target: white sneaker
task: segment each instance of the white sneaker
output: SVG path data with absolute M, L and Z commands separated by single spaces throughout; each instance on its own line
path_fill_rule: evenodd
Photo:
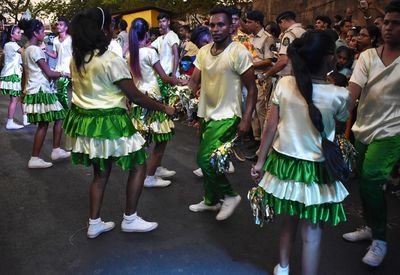
M 221 209 L 219 213 L 217 214 L 216 219 L 217 220 L 224 220 L 230 217 L 233 213 L 235 209 L 238 205 L 240 203 L 241 199 L 240 195 L 239 195 L 232 197 L 228 197 L 226 196 L 221 207 Z
M 147 176 L 144 182 L 144 187 L 166 187 L 170 185 L 171 183 L 171 181 L 162 179 L 162 178 L 155 176 Z
M 285 268 L 281 267 L 279 263 L 275 266 L 273 273 L 275 275 L 288 275 L 289 273 L 289 265 L 286 267 Z
M 110 231 L 115 227 L 115 223 L 113 222 L 103 222 L 100 217 L 99 219 L 94 219 L 96 220 L 89 219 L 89 224 L 87 233 L 87 237 L 90 238 L 95 238 L 102 233 Z
M 168 178 L 173 176 L 177 173 L 175 171 L 169 170 L 161 166 L 157 167 L 155 175 L 155 176 L 163 178 Z
M 383 261 L 387 251 L 387 242 L 380 240 L 373 240 L 371 246 L 370 246 L 368 251 L 364 257 L 363 256 L 362 262 L 370 266 L 375 267 L 379 266 L 382 262 Z
M 217 211 L 221 208 L 221 204 L 219 203 L 218 203 L 215 205 L 210 206 L 205 204 L 203 199 L 202 201 L 197 204 L 194 204 L 189 206 L 189 210 L 193 212 L 213 211 Z
M 203 177 L 203 173 L 201 168 L 197 168 L 199 169 L 193 170 L 193 173 L 198 177 Z
M 30 125 L 29 121 L 28 120 L 28 116 L 27 115 L 23 115 L 23 125 L 26 126 Z
M 70 157 L 71 156 L 71 152 L 68 152 L 60 148 L 55 148 L 52 150 L 51 157 L 51 158 L 53 161 Z
M 229 165 L 229 167 L 227 173 L 234 173 L 235 171 L 235 169 L 232 162 L 230 160 Z
M 48 168 L 52 166 L 53 164 L 50 162 L 46 162 L 42 159 L 38 157 L 34 157 L 32 156 L 29 161 L 28 164 L 28 168 Z
M 12 120 L 8 120 L 10 121 L 7 121 L 6 128 L 8 130 L 17 130 L 22 128 L 25 126 L 16 123 Z
M 157 228 L 158 227 L 158 223 L 154 222 L 148 222 L 144 220 L 135 213 L 129 216 L 128 216 L 124 214 L 123 216 L 123 220 L 121 224 L 121 231 L 126 232 L 148 232 L 153 230 Z
M 372 229 L 367 226 L 362 226 L 364 227 L 357 228 L 356 231 L 343 234 L 342 237 L 346 240 L 352 242 L 354 242 L 366 240 L 371 240 L 372 238 Z

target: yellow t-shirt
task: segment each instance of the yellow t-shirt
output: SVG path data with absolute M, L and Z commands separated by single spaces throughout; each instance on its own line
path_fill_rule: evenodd
M 89 63 L 86 63 L 79 73 L 73 60 L 71 60 L 71 71 L 73 91 L 71 102 L 79 107 L 86 109 L 105 109 L 118 107 L 122 108 L 126 108 L 125 99 L 125 95 L 115 83 L 124 79 L 131 79 L 131 77 L 126 61 L 109 50 L 107 50 L 103 55 L 98 56 L 96 52 Z
M 242 117 L 241 105 L 242 87 L 241 75 L 247 71 L 253 64 L 251 55 L 245 46 L 237 42 L 232 42 L 225 50 L 216 56 L 211 54 L 211 49 L 214 43 L 209 44 L 201 48 L 198 53 L 194 64 L 201 72 L 201 89 L 198 110 L 198 116 L 203 118 L 207 121 L 211 119 L 216 120 L 227 119 L 235 116 Z

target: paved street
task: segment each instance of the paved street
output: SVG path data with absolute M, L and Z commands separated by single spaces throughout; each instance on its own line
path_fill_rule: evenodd
M 40 170 L 28 169 L 27 164 L 30 156 L 35 128 L 34 124 L 16 132 L 5 130 L 8 96 L 0 96 L 0 152 L 2 157 L 0 175 L 0 268 L 0 274 L 250 274 L 271 274 L 278 260 L 278 240 L 280 224 L 279 218 L 260 229 L 254 225 L 249 205 L 245 198 L 247 191 L 253 184 L 249 176 L 250 162 L 234 162 L 237 171 L 229 176 L 235 188 L 242 195 L 243 201 L 230 219 L 217 223 L 214 213 L 191 213 L 187 206 L 202 199 L 202 181 L 191 172 L 196 168 L 195 159 L 197 139 L 195 130 L 178 121 L 175 137 L 168 146 L 163 166 L 178 171 L 171 186 L 163 189 L 145 189 L 142 194 L 138 213 L 146 219 L 157 221 L 160 227 L 151 233 L 121 233 L 120 226 L 124 205 L 126 174 L 114 166 L 106 193 L 101 216 L 105 220 L 114 220 L 117 224 L 115 229 L 92 240 L 86 238 L 86 227 L 88 211 L 88 188 L 92 175 L 92 170 L 81 166 L 73 166 L 67 161 L 57 162 L 52 168 Z M 323 236 L 320 274 L 328 275 L 339 274 L 400 274 L 400 201 L 388 193 L 389 217 L 388 231 L 389 251 L 383 265 L 377 269 L 368 268 L 360 261 L 368 246 L 366 242 L 354 244 L 343 241 L 340 235 L 362 224 L 357 184 L 353 182 L 348 185 L 350 195 L 345 203 L 349 221 L 334 228 L 326 224 Z M 299 238 L 295 245 L 291 261 L 291 274 L 300 274 L 301 256 L 301 246 Z M 41 155 L 44 160 L 50 160 L 52 133 L 50 128 Z M 19 123 L 22 116 L 19 111 L 16 116 Z

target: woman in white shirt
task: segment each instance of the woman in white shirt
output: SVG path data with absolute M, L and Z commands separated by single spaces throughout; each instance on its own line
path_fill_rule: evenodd
M 50 122 L 54 122 L 53 131 L 53 149 L 51 155 L 52 161 L 70 157 L 70 153 L 63 150 L 60 146 L 62 132 L 61 125 L 66 113 L 58 99 L 55 91 L 50 88 L 50 78 L 56 79 L 60 77 L 69 77 L 69 74 L 65 74 L 61 72 L 51 71 L 46 61 L 46 57 L 44 52 L 39 46 L 43 41 L 45 36 L 43 23 L 35 19 L 22 22 L 24 33 L 29 40 L 29 46 L 25 49 L 24 58 L 24 64 L 27 73 L 26 86 L 26 95 L 23 102 L 25 111 L 28 116 L 29 123 L 37 123 L 37 129 L 35 134 L 31 158 L 28 163 L 28 168 L 47 168 L 52 166 L 52 162 L 47 162 L 40 158 L 39 155 L 46 136 L 48 127 Z
M 135 84 L 141 92 L 158 101 L 166 103 L 168 99 L 161 94 L 159 84 L 157 80 L 157 75 L 159 75 L 163 83 L 177 85 L 180 83 L 178 79 L 167 76 L 160 63 L 160 60 L 155 49 L 147 46 L 150 41 L 148 22 L 142 18 L 138 18 L 132 21 L 131 28 L 129 34 L 129 63 L 133 78 Z M 170 185 L 171 181 L 162 178 L 172 177 L 176 171 L 171 171 L 161 166 L 161 162 L 168 142 L 172 137 L 174 129 L 174 125 L 170 117 L 164 113 L 160 112 L 155 112 L 149 113 L 148 110 L 133 104 L 131 114 L 133 123 L 136 128 L 145 128 L 150 133 L 147 137 L 147 142 L 155 142 L 155 146 L 150 156 L 148 164 L 147 175 L 144 184 L 145 187 L 164 187 Z
M 267 127 L 264 128 L 258 161 L 251 171 L 252 177 L 259 181 L 259 186 L 264 197 L 264 203 L 274 208 L 275 214 L 283 214 L 280 241 L 280 261 L 274 270 L 274 274 L 289 274 L 289 256 L 298 225 L 300 224 L 303 244 L 302 266 L 304 274 L 317 274 L 322 223 L 330 221 L 333 226 L 346 219 L 342 203 L 348 192 L 340 181 L 335 179 L 328 172 L 326 166 L 327 159 L 335 147 L 332 142 L 335 135 L 335 120 L 346 121 L 348 114 L 347 106 L 349 99 L 349 92 L 344 88 L 335 86 L 326 82 L 326 75 L 333 66 L 335 47 L 334 43 L 329 35 L 322 31 L 311 31 L 304 34 L 301 38 L 294 40 L 288 49 L 288 55 L 292 62 L 294 75 L 281 78 L 278 83 L 273 95 L 271 108 L 267 122 Z
M 20 129 L 25 126 L 15 123 L 13 120 L 17 103 L 18 103 L 21 93 L 22 61 L 21 56 L 22 48 L 16 43 L 20 41 L 22 36 L 20 28 L 14 25 L 10 27 L 8 35 L 10 41 L 4 45 L 4 66 L 1 72 L 0 79 L 0 94 L 10 95 L 10 100 L 8 108 L 8 118 L 6 126 L 6 129 L 12 130 L 13 129 Z M 23 120 L 23 125 L 28 125 L 27 117 L 28 116 L 24 115 Z

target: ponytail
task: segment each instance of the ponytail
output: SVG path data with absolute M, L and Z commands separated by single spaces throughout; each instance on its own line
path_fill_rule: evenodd
M 295 40 L 288 46 L 288 55 L 292 63 L 293 71 L 299 91 L 305 100 L 308 106 L 308 114 L 314 126 L 320 134 L 322 139 L 321 144 L 323 154 L 325 159 L 325 165 L 329 174 L 333 180 L 339 180 L 343 182 L 348 180 L 350 172 L 336 143 L 328 140 L 324 131 L 324 126 L 321 112 L 315 105 L 312 99 L 313 93 L 313 89 L 311 76 L 311 72 L 318 72 L 322 67 L 324 57 L 334 53 L 334 44 L 331 38 L 326 33 L 319 31 L 311 31 L 304 34 L 303 37 Z
M 111 37 L 107 35 L 103 30 L 108 30 L 111 23 L 111 16 L 107 11 L 99 8 L 92 8 L 83 11 L 76 14 L 72 20 L 69 28 L 72 39 L 73 58 L 77 69 L 80 74 L 81 68 L 85 66 L 83 65 L 90 62 L 94 55 L 97 49 L 99 57 L 106 51 L 111 40 Z M 90 58 L 85 58 L 88 54 Z
M 140 69 L 139 52 L 139 42 L 143 41 L 146 37 L 146 34 L 149 30 L 149 25 L 147 21 L 142 18 L 137 18 L 131 22 L 131 27 L 129 33 L 129 55 L 130 53 L 129 63 L 133 76 L 138 79 L 142 79 L 142 74 Z

